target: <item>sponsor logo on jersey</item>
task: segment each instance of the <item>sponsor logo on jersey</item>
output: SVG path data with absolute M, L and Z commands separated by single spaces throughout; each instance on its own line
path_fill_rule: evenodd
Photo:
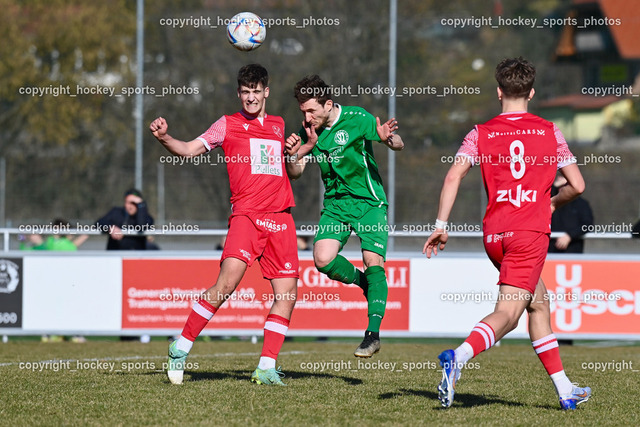
M 340 160 L 344 158 L 344 155 L 339 155 L 342 154 L 344 150 L 344 146 L 338 146 L 336 147 L 332 147 L 328 148 L 329 154 L 325 157 L 327 157 L 327 161 L 331 163 L 336 163 L 340 162 Z
M 349 140 L 349 135 L 347 131 L 343 130 L 339 130 L 336 134 L 334 138 L 334 142 L 339 145 L 345 145 Z
M 258 174 L 283 176 L 282 167 L 282 146 L 280 141 L 257 138 L 251 138 L 250 141 L 251 163 L 251 174 Z
M 282 129 L 281 131 L 280 127 L 273 125 L 272 128 L 274 132 L 274 134 L 280 138 L 282 138 Z
M 514 192 L 513 189 L 503 190 L 497 190 L 498 196 L 497 194 L 496 202 L 508 202 L 512 204 L 517 207 L 521 207 L 522 203 L 536 202 L 537 194 L 537 190 L 522 190 L 522 184 L 518 184 Z
M 260 163 L 264 165 L 268 164 L 269 165 L 274 165 L 275 163 L 275 158 L 274 148 L 272 145 L 264 144 L 260 144 Z
M 528 129 L 518 129 L 513 131 L 503 132 L 496 131 L 488 133 L 487 138 L 492 139 L 498 136 L 512 136 L 527 135 L 544 136 L 546 131 L 545 129 L 534 129 L 530 128 Z
M 242 124 L 242 125 L 246 132 L 247 130 L 248 132 L 249 126 L 249 124 L 247 123 L 246 123 Z

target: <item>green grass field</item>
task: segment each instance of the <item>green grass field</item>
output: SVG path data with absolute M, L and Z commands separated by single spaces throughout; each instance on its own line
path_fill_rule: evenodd
M 551 382 L 529 344 L 508 341 L 473 360 L 458 384 L 455 402 L 450 409 L 442 409 L 438 401 L 436 387 L 442 374 L 436 364 L 438 353 L 459 341 L 383 340 L 382 352 L 367 361 L 352 356 L 358 340 L 338 340 L 325 342 L 298 339 L 285 342 L 279 362 L 286 374 L 287 387 L 257 386 L 248 380 L 257 363 L 262 345 L 238 340 L 197 342 L 189 358 L 183 386 L 170 385 L 162 369 L 168 345 L 163 340 L 149 343 L 94 341 L 83 343 L 43 343 L 25 340 L 14 340 L 0 346 L 1 421 L 5 425 L 74 425 L 255 424 L 391 425 L 444 424 L 639 425 L 640 404 L 636 394 L 640 386 L 640 346 L 605 347 L 586 344 L 560 347 L 565 369 L 572 380 L 593 388 L 592 398 L 571 413 L 561 411 Z

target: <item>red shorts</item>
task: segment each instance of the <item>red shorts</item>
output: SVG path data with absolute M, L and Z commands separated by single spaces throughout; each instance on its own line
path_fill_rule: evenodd
M 484 244 L 487 255 L 500 272 L 498 284 L 510 285 L 534 293 L 546 258 L 549 242 L 549 235 L 544 233 L 529 231 L 515 231 L 484 235 Z
M 230 257 L 242 260 L 250 267 L 257 258 L 260 265 L 264 278 L 268 279 L 283 278 L 299 278 L 299 266 L 296 230 L 292 215 L 288 212 L 280 212 L 278 213 L 233 214 L 229 219 L 229 229 L 221 258 L 221 262 Z

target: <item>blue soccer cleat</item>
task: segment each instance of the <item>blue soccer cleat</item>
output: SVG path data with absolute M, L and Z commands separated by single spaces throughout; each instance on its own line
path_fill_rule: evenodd
M 573 388 L 572 392 L 568 395 L 560 396 L 560 405 L 563 410 L 575 410 L 577 405 L 581 403 L 585 402 L 590 398 L 591 394 L 591 389 L 588 387 L 578 387 L 577 384 L 573 384 Z
M 284 377 L 284 373 L 278 369 L 273 368 L 267 369 L 261 369 L 257 368 L 253 373 L 251 377 L 251 381 L 257 384 L 266 385 L 271 385 L 286 386 L 286 384 L 282 382 L 281 377 Z
M 169 379 L 172 384 L 182 384 L 183 380 L 183 376 L 185 364 L 188 353 L 184 351 L 180 350 L 176 348 L 177 339 L 170 344 L 169 349 L 169 355 L 167 365 L 167 374 Z
M 441 353 L 438 357 L 443 370 L 443 374 L 442 379 L 438 386 L 438 390 L 439 394 L 438 397 L 443 407 L 450 407 L 453 402 L 455 390 L 455 386 L 461 375 L 461 370 L 459 364 L 457 363 L 454 350 L 449 349 Z

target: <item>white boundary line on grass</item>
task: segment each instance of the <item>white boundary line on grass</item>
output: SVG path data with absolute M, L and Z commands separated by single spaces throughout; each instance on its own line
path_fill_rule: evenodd
M 145 360 L 166 359 L 168 356 L 124 356 L 122 357 L 87 358 L 83 359 L 53 359 L 31 362 L 27 361 L 15 362 L 10 362 L 0 363 L 0 367 L 5 367 L 23 364 L 38 365 L 38 366 L 57 363 L 90 362 L 114 362 L 134 360 Z M 259 356 L 261 352 L 248 352 L 244 353 L 219 353 L 199 355 L 197 354 L 188 356 L 190 358 L 207 358 L 226 357 Z M 306 354 L 309 352 L 299 351 L 290 351 L 288 352 L 281 352 L 280 355 L 295 355 Z

